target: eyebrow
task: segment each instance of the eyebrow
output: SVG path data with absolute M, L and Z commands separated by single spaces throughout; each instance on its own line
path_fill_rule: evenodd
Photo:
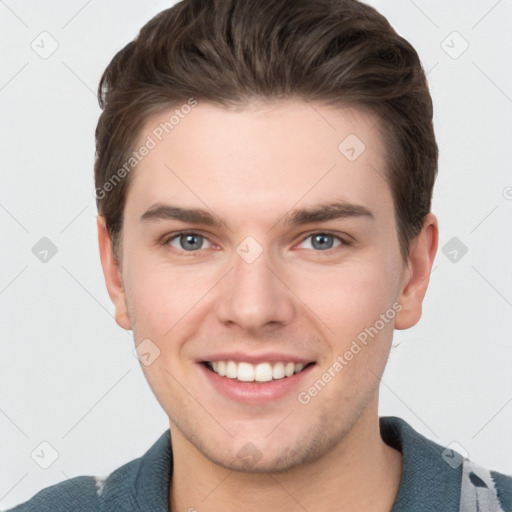
M 354 217 L 365 217 L 371 219 L 375 218 L 371 210 L 363 206 L 342 201 L 318 205 L 304 209 L 294 209 L 281 218 L 285 225 L 297 226 L 312 223 L 325 222 L 331 220 Z M 215 227 L 220 227 L 224 224 L 221 218 L 204 209 L 194 208 L 185 208 L 167 204 L 157 203 L 148 209 L 139 219 L 143 222 L 162 220 L 177 220 L 192 224 L 200 224 Z
M 177 220 L 192 224 L 200 224 L 217 227 L 221 227 L 223 223 L 221 219 L 206 210 L 193 208 L 187 208 L 179 207 L 167 204 L 157 203 L 148 209 L 139 219 L 143 222 L 161 220 Z
M 371 210 L 364 206 L 345 202 L 335 202 L 316 206 L 306 209 L 292 210 L 284 219 L 284 223 L 296 226 L 311 223 L 323 222 L 337 219 L 353 217 L 365 217 L 371 219 L 375 218 Z

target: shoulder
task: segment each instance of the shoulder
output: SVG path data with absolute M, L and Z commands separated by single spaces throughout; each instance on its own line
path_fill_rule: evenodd
M 139 469 L 140 459 L 135 459 L 117 469 L 107 477 L 87 476 L 78 476 L 48 487 L 40 491 L 29 500 L 11 509 L 6 512 L 38 512 L 45 510 L 56 512 L 67 512 L 80 510 L 80 512 L 94 512 L 106 510 L 105 503 L 115 502 L 116 506 L 120 504 L 118 501 L 121 496 L 123 510 L 138 510 L 133 494 L 134 484 Z
M 39 512 L 45 510 L 56 512 L 68 512 L 72 511 L 89 512 L 106 511 L 105 504 L 122 505 L 122 510 L 138 510 L 133 493 L 134 486 L 139 470 L 141 458 L 131 461 L 118 468 L 106 477 L 90 476 L 78 476 L 48 487 L 40 491 L 29 500 L 5 512 Z
M 463 456 L 451 446 L 443 446 L 423 436 L 402 419 L 395 417 L 380 417 L 381 436 L 386 443 L 403 453 L 403 474 L 397 502 L 401 505 L 407 504 L 392 510 L 421 509 L 421 505 L 426 503 L 431 505 L 430 510 L 470 511 L 477 510 L 484 512 L 512 512 L 512 476 L 488 469 Z M 412 500 L 416 507 L 409 507 Z
M 75 510 L 79 510 L 83 512 L 90 512 L 98 510 L 98 490 L 95 477 L 89 476 L 79 476 L 59 483 L 46 488 L 34 495 L 30 500 L 11 509 L 7 512 L 33 512 L 45 510 L 51 510 L 55 512 L 61 512 Z
M 172 464 L 172 453 L 170 441 L 170 431 L 166 430 L 144 455 L 125 464 L 114 471 L 106 477 L 86 476 L 75 477 L 43 489 L 26 502 L 11 509 L 6 512 L 38 512 L 42 511 L 61 512 L 75 511 L 86 512 L 107 512 L 113 510 L 135 511 L 142 510 L 168 510 L 167 501 L 167 494 Z

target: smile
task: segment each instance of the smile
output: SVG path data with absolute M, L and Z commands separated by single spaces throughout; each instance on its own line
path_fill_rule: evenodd
M 205 364 L 208 369 L 222 377 L 225 377 L 242 382 L 269 382 L 273 380 L 280 380 L 294 375 L 303 371 L 310 363 L 306 365 L 302 363 L 284 362 L 262 362 L 258 364 L 252 364 L 248 362 L 236 362 L 232 360 L 220 361 L 206 362 Z

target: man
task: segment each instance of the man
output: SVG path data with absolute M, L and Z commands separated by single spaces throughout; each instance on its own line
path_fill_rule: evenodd
M 432 123 L 432 102 L 417 52 L 372 8 L 354 0 L 184 0 L 144 25 L 138 37 L 114 57 L 100 82 L 99 95 L 103 110 L 96 132 L 97 154 L 95 170 L 100 254 L 108 290 L 121 328 L 132 330 L 145 376 L 169 419 L 170 428 L 144 456 L 121 467 L 105 479 L 81 476 L 44 490 L 14 510 L 285 511 L 512 511 L 512 478 L 480 467 L 452 451 L 448 465 L 444 448 L 424 438 L 399 418 L 378 418 L 378 387 L 390 350 L 394 329 L 406 329 L 418 323 L 438 242 L 438 222 L 430 210 L 438 153 Z

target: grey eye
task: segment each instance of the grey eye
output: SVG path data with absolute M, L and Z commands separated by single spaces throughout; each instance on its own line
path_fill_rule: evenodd
M 326 233 L 316 233 L 311 235 L 304 239 L 302 243 L 306 243 L 310 241 L 307 248 L 312 248 L 319 251 L 327 250 L 333 248 L 336 240 L 339 242 L 335 245 L 337 246 L 341 245 L 342 241 L 339 237 Z
M 192 233 L 184 233 L 176 236 L 172 238 L 169 242 L 174 248 L 186 251 L 191 252 L 198 250 L 202 248 L 206 240 L 203 236 L 198 234 Z M 177 247 L 176 243 L 180 244 Z
M 312 246 L 317 249 L 323 250 L 332 248 L 334 242 L 333 240 L 333 236 L 331 235 L 321 234 L 317 234 L 312 236 Z

